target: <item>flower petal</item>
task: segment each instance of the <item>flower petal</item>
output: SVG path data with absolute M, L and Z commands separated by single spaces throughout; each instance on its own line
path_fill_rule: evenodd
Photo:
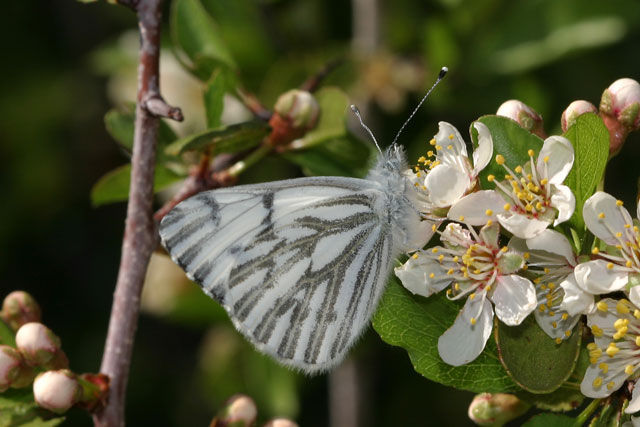
M 493 153 L 493 143 L 491 134 L 487 126 L 480 122 L 477 121 L 473 123 L 474 128 L 478 131 L 478 144 L 473 153 L 473 161 L 474 165 L 473 172 L 473 176 L 476 178 L 480 171 L 484 169 L 490 161 Z
M 438 146 L 439 145 L 443 149 L 438 149 L 437 158 L 442 164 L 446 164 L 452 166 L 459 164 L 459 157 L 461 156 L 468 160 L 466 145 L 459 131 L 452 125 L 446 122 L 442 121 L 439 124 L 439 131 L 434 137 Z M 446 148 L 451 145 L 451 149 Z
M 640 286 L 633 286 L 628 293 L 629 298 L 630 300 L 635 306 L 640 307 Z
M 509 212 L 507 213 L 501 213 L 496 216 L 501 225 L 515 236 L 525 239 L 529 239 L 535 237 L 543 231 L 549 226 L 549 222 L 539 220 L 534 218 L 530 218 L 524 215 Z
M 621 206 L 617 206 L 617 202 L 615 198 L 607 193 L 603 192 L 597 192 L 584 203 L 583 212 L 583 216 L 588 229 L 596 236 L 610 245 L 615 245 L 619 243 L 619 238 L 615 237 L 617 233 L 623 233 L 620 235 L 625 236 L 626 232 L 625 225 L 628 224 L 632 225 L 632 219 L 626 209 Z
M 438 340 L 438 351 L 443 361 L 450 365 L 457 366 L 461 366 L 474 360 L 482 352 L 491 333 L 493 324 L 493 311 L 490 303 L 486 298 L 486 293 L 482 292 L 472 299 L 468 298 L 463 308 L 457 317 L 454 323 Z M 471 323 L 471 318 L 475 319 L 475 324 Z
M 427 244 L 435 232 L 441 221 L 422 220 L 417 212 L 405 212 L 404 225 L 403 229 L 408 231 L 406 236 L 398 235 L 393 237 L 397 239 L 403 238 L 398 243 L 398 248 L 403 252 L 412 252 L 416 250 L 421 249 Z
M 495 307 L 495 313 L 501 321 L 510 326 L 518 325 L 536 308 L 537 302 L 535 289 L 531 281 L 523 277 L 515 275 L 501 276 L 498 277 L 491 298 Z
M 542 311 L 537 308 L 534 312 L 535 319 L 542 330 L 551 338 L 555 339 L 559 338 L 563 340 L 569 338 L 572 330 L 579 320 L 581 316 L 570 316 L 565 319 L 563 316 L 566 312 L 559 310 L 555 311 L 551 310 Z M 546 300 L 539 297 L 538 300 L 539 304 L 544 304 Z
M 576 265 L 576 258 L 571 245 L 567 238 L 562 234 L 556 231 L 550 229 L 546 229 L 538 235 L 525 241 L 527 247 L 531 250 L 536 250 L 548 252 L 565 258 L 568 264 L 572 266 Z
M 632 393 L 631 399 L 627 407 L 624 412 L 628 414 L 631 414 L 640 411 L 640 384 L 635 383 L 638 384 L 634 386 Z
M 470 186 L 470 181 L 468 175 L 459 167 L 442 164 L 440 164 L 430 170 L 425 180 L 425 184 L 429 192 L 431 202 L 438 207 L 446 207 L 450 206 L 459 200 L 466 192 Z
M 538 156 L 536 168 L 540 176 L 548 178 L 550 184 L 561 184 L 569 173 L 573 165 L 574 159 L 574 150 L 570 141 L 562 136 L 551 136 L 546 139 Z
M 613 264 L 601 259 L 586 262 L 580 264 L 575 268 L 574 273 L 577 284 L 584 290 L 594 295 L 610 293 L 621 289 L 628 283 L 628 272 Z M 612 268 L 607 267 L 612 266 Z
M 599 362 L 598 362 L 589 366 L 581 383 L 581 393 L 588 397 L 595 398 L 602 398 L 608 396 L 613 392 L 620 388 L 628 376 L 624 372 L 624 370 L 610 370 L 605 375 L 598 366 Z M 602 378 L 597 383 L 596 378 Z
M 617 307 L 620 302 L 621 301 L 609 298 L 604 298 L 598 302 L 599 309 L 593 311 L 587 315 L 587 326 L 591 328 L 594 336 L 594 340 L 597 346 L 601 348 L 606 348 L 613 339 L 612 337 L 617 331 L 614 325 L 618 318 Z
M 558 210 L 558 215 L 554 222 L 554 226 L 566 221 L 572 216 L 575 210 L 575 197 L 570 188 L 564 185 L 552 185 L 551 200 L 551 206 Z
M 427 297 L 447 287 L 452 281 L 443 274 L 442 269 L 438 262 L 431 259 L 426 255 L 422 253 L 417 253 L 417 258 L 411 257 L 400 267 L 396 267 L 394 271 L 404 287 L 414 294 L 421 295 Z M 431 273 L 436 277 L 443 278 L 435 280 L 428 278 Z
M 468 224 L 478 226 L 486 224 L 489 219 L 493 219 L 496 212 L 502 212 L 505 202 L 501 195 L 493 190 L 482 190 L 467 195 L 454 204 L 448 212 L 448 218 L 459 222 L 463 217 L 463 221 Z M 492 216 L 486 214 L 491 210 Z
M 595 307 L 595 304 L 593 294 L 587 292 L 578 286 L 574 274 L 569 274 L 559 285 L 564 289 L 564 296 L 561 304 L 560 305 L 560 309 L 566 311 L 571 316 L 582 314 L 587 314 L 593 311 Z

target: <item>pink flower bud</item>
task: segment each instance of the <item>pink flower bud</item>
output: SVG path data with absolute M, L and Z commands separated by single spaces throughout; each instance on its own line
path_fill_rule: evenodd
M 501 426 L 523 414 L 529 409 L 529 405 L 519 400 L 515 395 L 499 393 L 494 394 L 488 393 L 482 393 L 475 396 L 468 409 L 468 415 L 471 420 L 478 425 L 483 426 Z
M 10 387 L 18 376 L 21 370 L 23 361 L 22 357 L 18 351 L 11 347 L 6 345 L 0 345 L 0 392 L 4 391 Z
M 532 133 L 542 138 L 547 138 L 543 128 L 543 119 L 535 110 L 518 100 L 510 100 L 503 103 L 498 109 L 496 113 L 497 115 L 510 118 L 518 123 L 522 127 Z
M 271 420 L 264 425 L 264 427 L 298 427 L 298 424 L 290 420 L 283 418 L 277 418 Z
M 238 394 L 231 397 L 225 404 L 225 405 L 216 418 L 211 422 L 211 427 L 222 426 L 226 426 L 231 424 L 244 427 L 249 427 L 255 422 L 257 415 L 257 407 L 251 398 L 245 395 Z
M 591 103 L 587 101 L 583 100 L 573 101 L 563 112 L 561 118 L 561 124 L 563 132 L 566 132 L 568 128 L 572 126 L 575 122 L 578 116 L 587 113 L 597 113 L 597 108 Z
M 616 154 L 620 151 L 629 132 L 640 128 L 640 84 L 635 80 L 628 78 L 623 78 L 616 81 L 612 84 L 603 92 L 600 104 L 600 110 L 601 116 L 610 133 L 610 157 Z
M 75 374 L 68 370 L 59 370 L 57 371 L 47 371 L 37 376 L 34 382 L 33 387 L 34 399 L 38 405 L 42 407 L 57 413 L 62 413 L 66 411 L 79 401 L 82 391 Z
M 32 366 L 39 366 L 44 365 L 54 360 L 57 356 L 60 350 L 61 343 L 59 338 L 48 328 L 41 323 L 31 322 L 20 327 L 16 334 L 16 346 L 23 356 L 27 363 Z
M 38 322 L 41 318 L 41 311 L 39 305 L 31 295 L 23 291 L 14 291 L 7 295 L 4 299 L 0 316 L 14 331 L 24 324 L 30 322 Z

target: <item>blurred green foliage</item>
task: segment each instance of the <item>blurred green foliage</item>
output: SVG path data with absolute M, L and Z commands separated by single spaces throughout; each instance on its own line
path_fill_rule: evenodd
M 438 120 L 445 120 L 464 130 L 481 115 L 492 114 L 506 99 L 519 98 L 544 116 L 548 133 L 560 133 L 560 113 L 573 99 L 586 99 L 597 104 L 602 90 L 619 77 L 639 78 L 640 58 L 635 53 L 640 37 L 640 4 L 633 0 L 601 2 L 539 0 L 524 2 L 501 0 L 404 0 L 380 4 L 380 52 L 352 51 L 354 2 L 306 0 L 175 0 L 166 4 L 161 90 L 168 101 L 184 108 L 187 124 L 169 131 L 179 139 L 251 119 L 236 102 L 220 103 L 222 94 L 211 87 L 212 72 L 225 69 L 226 94 L 242 86 L 270 109 L 279 94 L 302 83 L 332 59 L 345 58 L 345 64 L 327 76 L 322 85 L 338 87 L 366 112 L 365 119 L 382 143 L 389 142 L 442 65 L 448 65 L 450 73 L 400 138 L 413 160 L 426 151 L 426 141 L 436 132 Z M 44 322 L 60 336 L 75 372 L 98 370 L 117 270 L 125 204 L 91 207 L 91 187 L 111 169 L 126 168 L 131 116 L 118 116 L 135 97 L 136 18 L 128 9 L 99 2 L 86 5 L 68 0 L 7 3 L 9 18 L 0 31 L 8 45 L 4 53 L 0 97 L 0 180 L 5 195 L 0 220 L 0 292 L 23 288 L 33 294 L 44 308 Z M 129 387 L 128 421 L 130 425 L 202 425 L 208 423 L 223 400 L 238 391 L 256 398 L 262 419 L 278 415 L 292 416 L 303 426 L 328 425 L 327 378 L 308 378 L 279 367 L 257 353 L 233 329 L 223 311 L 189 282 L 165 289 L 150 287 L 156 305 L 148 300 L 140 320 Z M 416 375 L 404 350 L 385 345 L 375 333 L 368 332 L 353 354 L 363 386 L 360 404 L 364 425 L 464 425 L 471 393 L 449 389 Z M 342 129 L 338 134 L 321 135 L 321 143 L 306 151 L 265 157 L 240 177 L 243 183 L 298 176 L 303 173 L 363 175 L 372 148 Z M 605 187 L 632 207 L 635 203 L 639 136 L 632 133 L 623 152 L 609 163 Z M 68 414 L 66 425 L 87 425 L 87 414 L 75 409 Z M 171 153 L 162 150 L 166 169 L 184 177 L 186 169 L 175 168 Z

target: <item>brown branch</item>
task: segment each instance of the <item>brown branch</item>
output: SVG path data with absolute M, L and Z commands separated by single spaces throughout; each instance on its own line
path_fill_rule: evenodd
M 125 397 L 134 339 L 139 311 L 140 295 L 149 260 L 157 241 L 155 223 L 152 218 L 153 184 L 158 123 L 158 115 L 180 119 L 180 110 L 168 106 L 159 95 L 159 61 L 162 0 L 120 0 L 121 3 L 137 10 L 141 41 L 138 74 L 138 89 L 130 190 L 120 264 L 101 368 L 101 372 L 109 376 L 110 386 L 108 402 L 105 408 L 94 415 L 94 423 L 98 426 L 124 426 Z
M 310 92 L 315 92 L 326 77 L 333 71 L 337 68 L 344 63 L 344 59 L 340 58 L 332 60 L 328 63 L 320 70 L 315 74 L 308 78 L 300 87 L 300 89 Z

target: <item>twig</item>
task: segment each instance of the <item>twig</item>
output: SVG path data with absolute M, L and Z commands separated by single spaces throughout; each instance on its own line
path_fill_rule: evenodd
M 159 94 L 159 64 L 162 0 L 120 0 L 120 3 L 137 10 L 141 41 L 138 74 L 138 89 L 130 191 L 120 264 L 101 368 L 101 372 L 111 377 L 108 402 L 105 408 L 94 415 L 94 423 L 98 426 L 124 426 L 125 395 L 138 316 L 141 290 L 151 254 L 156 244 L 156 230 L 152 215 L 153 183 L 158 125 L 157 115 L 180 119 L 182 115 L 179 109 L 167 105 Z
M 329 62 L 319 71 L 314 75 L 308 78 L 300 87 L 300 89 L 310 92 L 315 92 L 324 79 L 333 71 L 338 67 L 344 63 L 344 58 L 339 58 L 333 60 Z

